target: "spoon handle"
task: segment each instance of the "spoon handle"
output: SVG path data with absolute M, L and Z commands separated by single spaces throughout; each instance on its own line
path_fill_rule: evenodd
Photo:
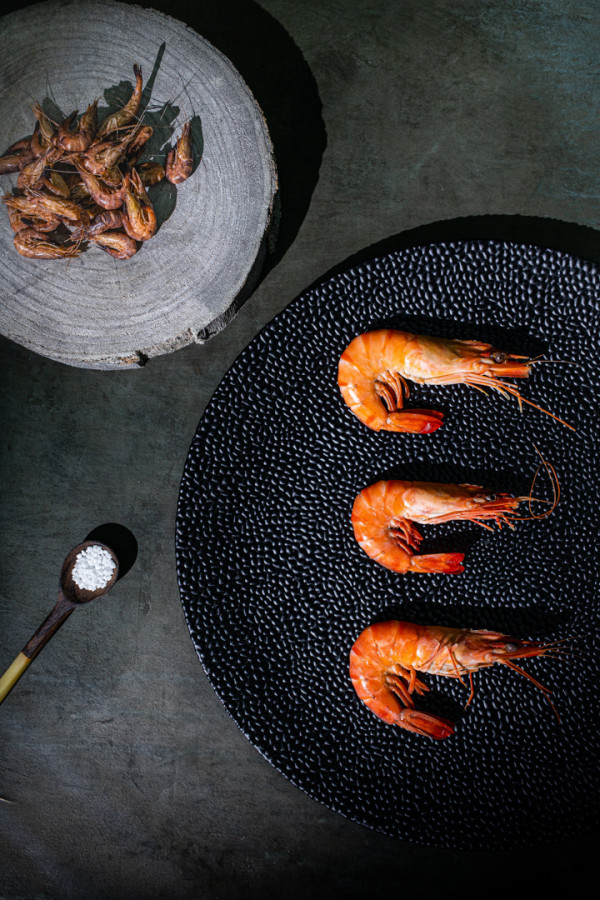
M 16 658 L 6 671 L 0 678 L 0 704 L 12 689 L 18 680 L 29 665 L 32 660 L 26 656 L 22 651 Z
M 61 589 L 59 593 L 57 602 L 48 616 L 33 635 L 20 653 L 6 671 L 0 678 L 0 704 L 4 700 L 29 665 L 70 614 L 77 605 L 66 599 Z

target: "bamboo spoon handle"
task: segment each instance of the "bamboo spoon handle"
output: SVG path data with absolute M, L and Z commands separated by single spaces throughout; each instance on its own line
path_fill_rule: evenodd
M 6 671 L 0 678 L 0 704 L 11 690 L 29 665 L 33 661 L 22 652 L 16 658 Z
M 68 600 L 60 590 L 57 602 L 53 609 L 0 679 L 0 704 L 4 700 L 29 665 L 74 609 L 77 604 Z

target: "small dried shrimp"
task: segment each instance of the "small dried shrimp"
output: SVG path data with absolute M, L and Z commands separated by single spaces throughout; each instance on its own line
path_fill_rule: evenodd
M 190 120 L 185 123 L 181 135 L 162 163 L 155 161 L 138 163 L 154 130 L 142 123 L 140 117 L 143 84 L 141 66 L 134 64 L 135 83 L 131 96 L 122 108 L 110 114 L 98 125 L 98 101 L 94 100 L 80 117 L 75 110 L 61 122 L 54 124 L 37 102 L 33 108 L 36 121 L 33 134 L 14 142 L 0 159 L 0 174 L 17 174 L 17 188 L 4 196 L 17 252 L 26 257 L 40 259 L 70 258 L 80 254 L 83 242 L 96 245 L 115 258 L 128 259 L 157 232 L 157 221 L 152 202 L 146 190 L 165 178 L 177 185 L 190 177 L 194 162 Z

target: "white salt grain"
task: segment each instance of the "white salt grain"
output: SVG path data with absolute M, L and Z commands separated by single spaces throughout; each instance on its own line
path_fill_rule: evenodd
M 107 585 L 112 578 L 116 565 L 110 553 L 100 545 L 92 545 L 84 550 L 80 551 L 76 558 L 72 573 L 73 580 L 79 588 L 94 591 Z

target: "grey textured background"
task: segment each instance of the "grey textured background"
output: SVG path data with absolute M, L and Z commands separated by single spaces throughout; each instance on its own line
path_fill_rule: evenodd
M 599 834 L 528 853 L 453 853 L 414 846 L 367 831 L 308 799 L 266 763 L 237 729 L 213 693 L 197 660 L 179 601 L 174 558 L 174 522 L 180 476 L 197 423 L 221 377 L 246 343 L 296 295 L 335 267 L 410 242 L 475 236 L 526 239 L 599 260 L 600 8 L 596 2 L 420 2 L 416 0 L 260 0 L 207 0 L 201 4 L 176 2 L 151 4 L 187 22 L 228 56 L 245 78 L 267 116 L 280 170 L 282 214 L 279 243 L 254 294 L 228 328 L 204 346 L 192 346 L 132 372 L 94 372 L 62 366 L 1 340 L 2 438 L 0 668 L 6 668 L 55 601 L 57 572 L 66 553 L 101 522 L 120 522 L 134 532 L 140 548 L 136 564 L 105 599 L 77 612 L 37 659 L 0 709 L 0 796 L 14 802 L 0 804 L 0 897 L 16 900 L 187 898 L 363 897 L 367 892 L 445 892 L 473 881 L 482 890 L 506 874 L 510 887 L 553 886 L 592 863 Z

